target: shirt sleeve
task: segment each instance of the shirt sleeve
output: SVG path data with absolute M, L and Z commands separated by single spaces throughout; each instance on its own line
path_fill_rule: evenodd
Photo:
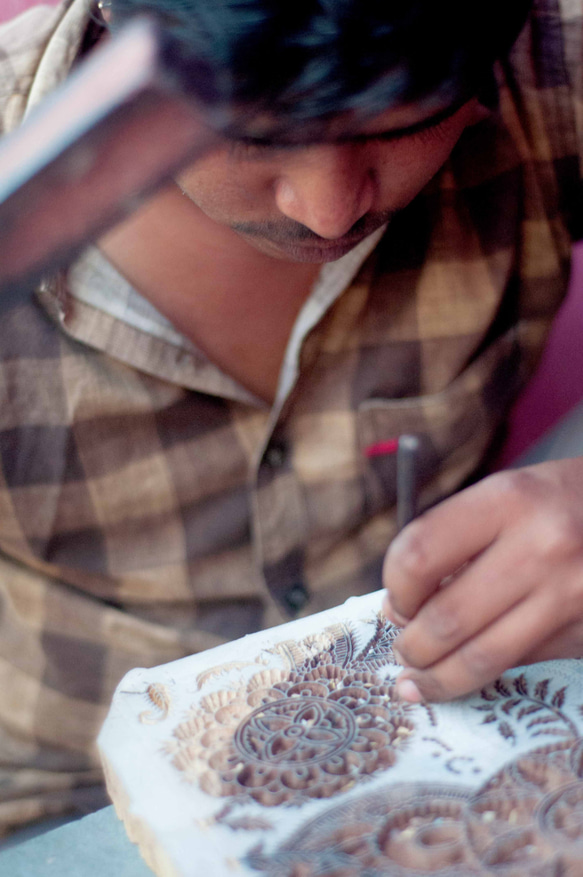
M 0 135 L 8 133 L 19 125 L 26 107 L 27 97 L 46 44 L 61 13 L 61 9 L 45 5 L 38 5 L 29 9 L 10 21 L 0 24 Z

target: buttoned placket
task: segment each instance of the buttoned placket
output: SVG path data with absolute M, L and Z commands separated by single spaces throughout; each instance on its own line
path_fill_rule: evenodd
M 308 336 L 341 294 L 350 284 L 384 233 L 384 226 L 368 237 L 342 259 L 324 266 L 311 294 L 300 311 L 292 330 L 285 354 L 275 399 L 266 427 L 264 439 L 258 451 L 250 488 L 252 500 L 252 527 L 256 561 L 263 574 L 266 585 L 272 597 L 288 616 L 298 615 L 311 599 L 303 577 L 303 555 L 308 536 L 308 517 L 302 488 L 293 465 L 293 448 L 285 432 L 284 421 L 293 401 L 293 393 L 300 373 L 302 356 Z

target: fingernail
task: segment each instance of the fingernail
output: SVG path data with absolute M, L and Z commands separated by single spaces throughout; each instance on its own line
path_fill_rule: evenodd
M 395 625 L 401 627 L 405 627 L 409 620 L 405 618 L 395 611 L 390 602 L 390 593 L 387 592 L 383 600 L 382 610 L 386 617 Z
M 398 696 L 402 699 L 411 703 L 420 703 L 424 700 L 416 684 L 410 679 L 404 679 L 401 681 L 397 679 L 396 684 Z

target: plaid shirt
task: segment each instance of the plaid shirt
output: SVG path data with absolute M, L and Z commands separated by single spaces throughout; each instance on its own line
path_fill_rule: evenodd
M 568 281 L 571 237 L 577 234 L 583 118 L 581 0 L 539 0 L 508 61 L 496 67 L 500 103 L 489 119 L 466 131 L 439 175 L 393 220 L 370 255 L 373 242 L 322 274 L 291 335 L 275 404 L 270 410 L 200 354 L 92 249 L 67 273 L 49 279 L 25 301 L 2 310 L 0 326 L 0 730 L 0 825 L 97 801 L 99 774 L 93 742 L 115 684 L 130 667 L 164 662 L 301 613 L 317 611 L 379 586 L 382 557 L 395 531 L 395 439 L 404 432 L 421 437 L 421 505 L 428 506 L 477 476 L 515 395 L 534 366 Z M 0 130 L 8 131 L 69 72 L 88 24 L 88 2 L 76 0 L 54 11 L 42 6 L 0 29 Z

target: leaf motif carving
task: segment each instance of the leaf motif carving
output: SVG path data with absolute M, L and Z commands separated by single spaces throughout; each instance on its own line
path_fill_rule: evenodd
M 559 728 L 555 727 L 551 728 L 547 727 L 548 728 L 542 728 L 532 733 L 531 737 L 536 737 L 546 735 L 568 737 L 572 736 L 569 730 L 563 728 Z
M 549 678 L 541 680 L 536 684 L 534 693 L 536 698 L 544 701 L 547 697 L 550 679 Z
M 525 726 L 529 729 L 538 725 L 548 724 L 559 721 L 558 717 L 554 715 L 549 716 L 543 716 L 533 719 Z
M 520 709 L 517 715 L 517 719 L 521 719 L 526 716 L 532 715 L 546 708 L 541 704 L 532 704 L 529 706 L 527 706 Z
M 501 696 L 506 697 L 511 697 L 511 692 L 505 683 L 503 679 L 499 678 L 494 683 L 494 688 Z
M 514 707 L 521 703 L 521 700 L 518 698 L 512 698 L 504 703 L 501 707 L 501 710 L 508 715 Z
M 504 739 L 510 739 L 514 741 L 516 740 L 516 736 L 511 726 L 505 721 L 501 721 L 498 727 L 498 731 Z

